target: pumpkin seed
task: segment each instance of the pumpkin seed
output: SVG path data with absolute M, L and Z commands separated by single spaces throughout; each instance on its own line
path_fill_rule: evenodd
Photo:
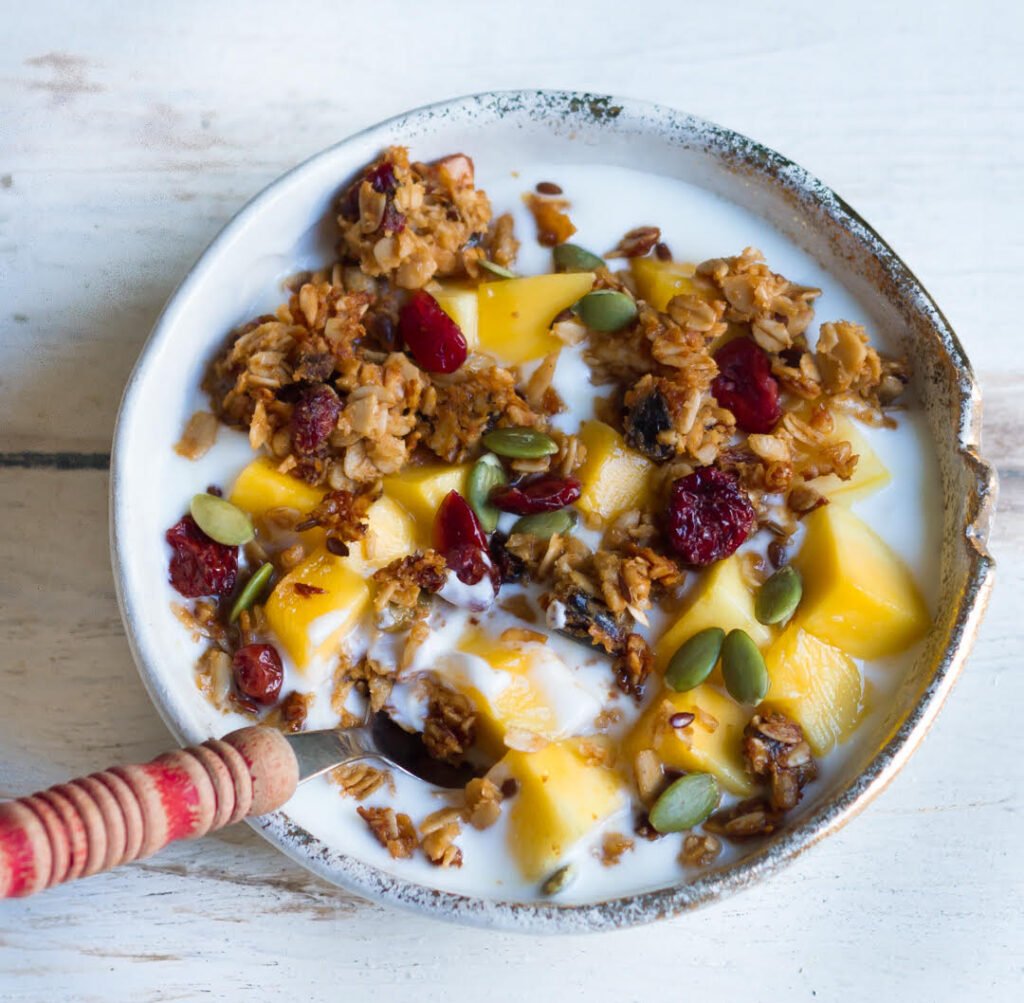
M 541 886 L 542 893 L 549 896 L 553 896 L 559 893 L 569 886 L 576 877 L 576 868 L 571 864 L 566 864 L 552 873 L 543 883 Z
M 667 685 L 678 692 L 688 691 L 703 683 L 713 669 L 719 657 L 726 634 L 721 628 L 709 627 L 695 634 L 678 649 L 669 661 L 664 677 Z
M 564 243 L 554 247 L 552 252 L 555 270 L 559 272 L 590 272 L 605 266 L 605 262 L 602 258 L 578 245 L 570 243 Z
M 273 572 L 273 565 L 269 562 L 261 565 L 248 581 L 233 605 L 230 614 L 229 622 L 234 623 L 243 611 L 248 610 L 260 596 L 268 582 Z
M 221 544 L 232 546 L 244 544 L 254 537 L 254 528 L 249 516 L 240 509 L 226 500 L 207 493 L 202 493 L 194 496 L 189 507 L 193 518 L 201 530 L 212 539 Z
M 519 533 L 533 535 L 546 540 L 555 535 L 570 533 L 577 523 L 578 516 L 575 510 L 569 509 L 562 510 L 525 516 L 517 520 L 511 528 L 510 535 Z
M 494 487 L 506 484 L 508 479 L 500 460 L 494 453 L 486 453 L 476 462 L 470 472 L 467 484 L 467 498 L 485 531 L 489 533 L 496 529 L 500 511 L 488 502 L 489 496 Z
M 651 809 L 649 815 L 650 824 L 658 833 L 671 833 L 692 829 L 706 819 L 716 808 L 720 799 L 718 784 L 712 775 L 704 773 L 690 773 L 678 779 L 663 791 Z
M 485 446 L 500 456 L 521 459 L 534 459 L 553 454 L 558 451 L 558 446 L 550 436 L 531 428 L 516 427 L 492 430 L 483 436 Z
M 784 566 L 767 579 L 758 592 L 755 603 L 755 615 L 758 621 L 765 625 L 779 624 L 789 619 L 795 611 L 802 597 L 802 580 L 798 571 L 791 566 Z
M 518 277 L 515 273 L 504 267 L 496 263 L 490 261 L 485 259 L 479 259 L 478 264 L 486 270 L 499 277 L 509 279 L 513 279 Z
M 768 693 L 770 682 L 764 659 L 756 644 L 746 632 L 740 629 L 733 629 L 726 637 L 723 643 L 721 653 L 723 678 L 729 694 L 740 704 L 758 705 Z
M 635 301 L 627 294 L 615 290 L 603 289 L 586 294 L 575 306 L 574 310 L 586 326 L 593 330 L 601 332 L 615 332 L 624 328 L 634 320 L 637 315 L 637 307 Z

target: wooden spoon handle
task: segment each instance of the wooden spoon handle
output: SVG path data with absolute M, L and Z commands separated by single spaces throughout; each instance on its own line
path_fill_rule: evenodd
M 149 856 L 173 840 L 195 838 L 251 815 L 260 815 L 278 808 L 293 795 L 298 783 L 298 765 L 294 754 L 281 732 L 258 726 L 244 728 L 202 745 L 161 755 L 147 764 L 116 767 L 0 805 L 0 898 L 24 897 L 57 884 L 100 872 Z

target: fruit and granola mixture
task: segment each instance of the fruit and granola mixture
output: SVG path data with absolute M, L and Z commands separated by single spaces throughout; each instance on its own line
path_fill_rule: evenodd
M 892 424 L 909 377 L 906 364 L 877 352 L 863 327 L 837 318 L 810 336 L 820 291 L 774 273 L 755 248 L 697 263 L 677 261 L 652 222 L 636 226 L 602 257 L 572 242 L 571 198 L 551 181 L 525 196 L 537 233 L 516 235 L 511 214 L 496 216 L 464 153 L 424 165 L 395 146 L 350 180 L 337 204 L 337 263 L 290 281 L 286 303 L 233 331 L 205 374 L 210 408 L 190 420 L 177 450 L 194 459 L 211 447 L 220 423 L 245 432 L 256 457 L 225 490 L 210 486 L 166 535 L 177 614 L 205 645 L 196 667 L 197 684 L 214 704 L 295 732 L 319 699 L 341 724 L 357 724 L 368 710 L 391 713 L 440 760 L 476 765 L 478 776 L 447 806 L 416 820 L 388 798 L 394 787 L 387 769 L 366 762 L 334 771 L 334 782 L 392 857 L 424 856 L 439 867 L 460 867 L 462 827 L 488 829 L 504 817 L 503 836 L 524 877 L 553 894 L 566 885 L 572 849 L 601 831 L 593 851 L 607 867 L 628 860 L 638 840 L 676 839 L 681 867 L 707 867 L 723 844 L 774 832 L 816 776 L 818 761 L 852 733 L 863 713 L 862 661 L 903 651 L 926 632 L 930 618 L 909 570 L 849 506 L 890 478 L 863 433 L 863 424 Z M 551 272 L 521 277 L 515 270 L 520 238 L 552 247 Z

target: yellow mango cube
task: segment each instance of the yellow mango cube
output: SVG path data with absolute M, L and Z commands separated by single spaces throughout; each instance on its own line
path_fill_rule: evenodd
M 367 532 L 361 540 L 354 544 L 350 544 L 350 554 L 346 560 L 353 569 L 367 575 L 396 559 L 403 557 L 413 552 L 417 545 L 417 525 L 409 514 L 400 504 L 390 497 L 382 496 L 370 506 L 367 515 Z
M 574 845 L 597 825 L 627 805 L 625 786 L 619 775 L 606 766 L 589 764 L 576 750 L 571 741 L 551 744 L 536 752 L 509 751 L 494 770 L 499 779 L 514 778 L 519 784 L 518 793 L 507 803 L 509 849 L 525 878 L 534 882 L 549 875 Z
M 754 784 L 744 765 L 742 753 L 742 733 L 751 716 L 750 712 L 706 682 L 689 691 L 678 693 L 665 689 L 654 701 L 635 726 L 626 743 L 630 759 L 643 749 L 652 749 L 666 766 L 683 771 L 711 773 L 728 792 L 742 796 L 753 794 Z M 695 714 L 694 722 L 685 729 L 673 727 L 668 720 L 679 712 Z
M 846 507 L 830 504 L 818 509 L 805 519 L 806 537 L 794 564 L 803 576 L 804 592 L 795 620 L 809 632 L 854 657 L 870 659 L 899 653 L 924 636 L 932 620 L 910 570 L 880 537 Z
M 842 414 L 833 413 L 834 429 L 829 438 L 830 442 L 848 441 L 859 458 L 852 477 L 845 481 L 832 474 L 810 480 L 809 485 L 822 494 L 834 501 L 847 505 L 884 487 L 891 480 L 891 475 L 869 443 L 856 421 Z
M 595 276 L 591 273 L 544 274 L 543 275 L 483 283 L 478 288 L 479 334 L 479 349 L 505 363 L 516 364 L 540 358 L 564 347 L 563 343 L 550 333 L 552 322 L 559 313 L 572 306 L 593 287 Z
M 848 737 L 862 717 L 863 682 L 857 665 L 847 654 L 817 638 L 796 624 L 791 624 L 771 646 L 765 656 L 770 680 L 770 689 L 765 701 L 767 707 L 783 713 L 801 726 L 815 755 L 822 756 Z
M 348 564 L 348 559 L 336 557 L 323 549 L 317 549 L 277 583 L 266 604 L 265 612 L 269 627 L 300 670 L 314 663 L 332 659 L 338 652 L 345 638 L 357 624 L 368 604 L 370 596 L 369 587 L 361 575 Z
M 596 420 L 583 423 L 579 435 L 587 451 L 586 459 L 576 475 L 581 482 L 581 494 L 577 507 L 583 512 L 602 522 L 608 522 L 624 510 L 645 505 L 648 500 L 650 475 L 655 465 L 643 455 L 627 446 L 622 436 L 609 425 Z
M 675 652 L 696 633 L 710 627 L 718 627 L 727 633 L 734 629 L 742 629 L 762 648 L 771 640 L 772 634 L 770 628 L 758 622 L 754 613 L 754 595 L 744 576 L 739 555 L 734 555 L 707 568 L 674 624 L 664 633 L 655 646 L 656 666 L 662 673 Z
M 384 496 L 396 502 L 406 510 L 416 524 L 418 541 L 424 546 L 430 545 L 434 520 L 438 507 L 445 496 L 454 489 L 465 496 L 467 480 L 471 464 L 455 465 L 430 465 L 410 468 L 399 473 L 384 478 Z
M 432 290 L 432 294 L 444 311 L 460 328 L 470 351 L 474 351 L 479 347 L 478 326 L 478 296 L 476 286 L 463 283 L 443 283 L 436 289 Z
M 324 491 L 278 470 L 274 462 L 266 457 L 260 457 L 246 466 L 238 476 L 229 496 L 229 501 L 254 517 L 258 517 L 270 509 L 281 507 L 293 509 L 304 515 L 317 506 L 324 496 Z
M 638 257 L 630 260 L 630 270 L 636 283 L 638 296 L 659 311 L 664 311 L 669 301 L 675 296 L 696 292 L 696 287 L 693 281 L 696 269 L 694 264 L 671 261 L 662 261 L 656 258 Z

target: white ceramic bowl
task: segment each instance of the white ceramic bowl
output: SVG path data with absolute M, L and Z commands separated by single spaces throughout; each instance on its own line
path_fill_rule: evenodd
M 933 720 L 969 649 L 990 589 L 992 564 L 985 547 L 994 493 L 993 473 L 977 456 L 978 395 L 967 360 L 944 318 L 915 278 L 877 234 L 827 188 L 785 159 L 744 137 L 679 112 L 630 101 L 570 93 L 510 92 L 463 98 L 399 116 L 323 151 L 270 185 L 225 227 L 175 291 L 152 332 L 126 388 L 115 436 L 111 484 L 112 551 L 118 595 L 132 651 L 150 695 L 173 733 L 181 742 L 196 742 L 228 730 L 195 687 L 190 669 L 197 652 L 170 609 L 163 532 L 179 515 L 196 482 L 171 450 L 190 412 L 201 403 L 196 390 L 205 366 L 230 329 L 273 301 L 274 283 L 293 271 L 329 260 L 332 247 L 330 207 L 342 182 L 389 143 L 410 145 L 420 160 L 462 149 L 491 165 L 596 163 L 631 167 L 698 185 L 754 213 L 813 258 L 857 297 L 880 329 L 895 331 L 902 350 L 910 358 L 940 469 L 945 504 L 938 620 L 887 716 L 842 773 L 793 825 L 773 839 L 747 849 L 737 862 L 666 887 L 573 906 L 499 901 L 433 888 L 361 861 L 290 819 L 287 808 L 253 823 L 266 838 L 323 878 L 372 898 L 463 922 L 539 931 L 617 928 L 684 910 L 763 876 L 837 827 L 868 801 L 902 765 Z

